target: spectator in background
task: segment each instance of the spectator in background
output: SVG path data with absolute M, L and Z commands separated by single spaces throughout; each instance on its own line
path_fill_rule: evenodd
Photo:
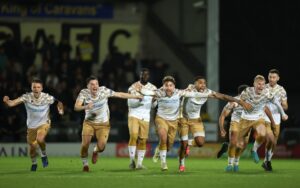
M 34 44 L 30 36 L 26 36 L 21 46 L 21 55 L 23 68 L 24 74 L 30 66 L 34 63 L 36 52 Z
M 9 34 L 7 36 L 7 40 L 2 44 L 4 48 L 6 56 L 7 56 L 9 60 L 12 59 L 19 59 L 20 51 L 20 43 L 15 39 L 13 35 Z
M 58 77 L 55 73 L 55 71 L 51 71 L 47 76 L 46 79 L 45 84 L 47 88 L 48 88 L 50 93 L 53 92 L 53 94 L 56 90 L 57 86 L 59 82 L 59 78 Z
M 5 67 L 6 68 L 8 61 L 8 59 L 5 53 L 4 52 L 4 47 L 2 46 L 0 46 L 0 72 L 4 71 Z
M 58 63 L 58 48 L 55 42 L 55 38 L 54 35 L 49 35 L 47 39 L 47 40 L 42 47 L 42 59 L 45 60 L 45 59 L 48 60 L 49 64 L 54 67 L 56 68 L 56 67 Z
M 70 59 L 70 54 L 72 50 L 72 48 L 70 44 L 68 39 L 64 38 L 62 38 L 58 46 L 59 55 L 59 59 L 63 59 L 68 60 Z
M 88 75 L 90 75 L 91 71 L 92 64 L 94 60 L 93 58 L 94 48 L 92 43 L 88 35 L 86 35 L 82 38 L 84 39 L 78 44 L 77 49 L 77 53 L 76 53 L 79 58 L 81 62 L 81 66 L 84 71 L 85 76 Z

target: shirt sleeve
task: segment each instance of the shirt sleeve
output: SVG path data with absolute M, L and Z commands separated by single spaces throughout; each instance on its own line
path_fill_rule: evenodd
M 249 91 L 248 88 L 246 89 L 241 93 L 240 98 L 240 99 L 244 101 L 249 98 L 249 93 L 248 95 Z
M 285 89 L 283 87 L 280 91 L 280 97 L 282 101 L 286 101 L 287 99 L 287 93 Z
M 18 98 L 20 98 L 20 99 L 23 103 L 28 102 L 30 101 L 30 97 L 29 97 L 28 93 L 24 94 Z
M 47 93 L 46 100 L 48 104 L 53 104 L 55 100 L 56 99 L 52 96 L 48 94 Z
M 106 97 L 112 97 L 114 94 L 116 92 L 108 88 L 104 87 L 103 86 L 103 91 L 102 91 Z
M 229 102 L 225 105 L 224 109 L 229 110 L 227 111 L 232 111 L 234 107 L 234 104 L 233 104 Z
M 86 97 L 84 93 L 84 90 L 81 90 L 77 98 L 77 101 L 79 101 L 83 102 L 84 101 Z
M 128 92 L 129 93 L 133 95 L 138 95 L 139 94 L 136 89 L 135 84 L 133 84 L 129 87 Z
M 185 97 L 201 98 L 207 98 L 209 95 L 209 93 L 192 92 L 186 90 L 179 90 L 179 95 Z

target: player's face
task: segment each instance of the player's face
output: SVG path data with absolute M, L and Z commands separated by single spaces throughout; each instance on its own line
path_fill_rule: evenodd
M 204 79 L 198 79 L 195 83 L 195 88 L 199 91 L 203 92 L 206 88 L 206 80 Z
M 88 83 L 87 87 L 94 96 L 97 92 L 99 88 L 99 85 L 98 80 L 92 80 Z
M 169 81 L 168 81 L 164 83 L 163 86 L 164 90 L 165 90 L 167 95 L 170 96 L 172 95 L 175 89 L 175 84 L 173 82 Z
M 141 72 L 140 76 L 140 80 L 143 84 L 148 82 L 150 77 L 150 75 L 149 71 L 144 71 L 142 72 Z
M 39 96 L 43 89 L 43 87 L 41 83 L 32 83 L 31 87 L 32 91 L 33 92 L 35 96 Z
M 254 83 L 255 91 L 257 94 L 261 94 L 262 92 L 265 87 L 265 81 L 263 80 L 256 80 Z
M 269 73 L 268 78 L 269 84 L 272 86 L 276 85 L 279 79 L 279 78 L 278 74 L 274 73 Z

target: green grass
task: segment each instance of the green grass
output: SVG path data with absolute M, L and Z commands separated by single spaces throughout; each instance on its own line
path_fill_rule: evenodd
M 169 172 L 161 172 L 159 163 L 155 164 L 149 159 L 145 159 L 144 165 L 149 168 L 146 170 L 132 171 L 128 169 L 129 158 L 100 158 L 96 165 L 90 164 L 90 173 L 82 173 L 82 166 L 80 158 L 63 158 L 49 157 L 49 167 L 44 169 L 41 166 L 41 161 L 39 160 L 38 172 L 29 172 L 30 162 L 29 158 L 18 157 L 12 158 L 1 158 L 0 159 L 0 188 L 33 188 L 37 187 L 42 188 L 54 188 L 58 187 L 75 188 L 85 188 L 96 187 L 101 188 L 105 187 L 132 188 L 136 187 L 149 188 L 163 187 L 174 188 L 178 187 L 182 188 L 193 187 L 206 188 L 215 187 L 234 188 L 236 187 L 245 188 L 249 187 L 254 188 L 263 188 L 270 187 L 275 188 L 280 187 L 291 188 L 300 186 L 300 160 L 274 160 L 273 163 L 274 172 L 270 173 L 266 172 L 260 167 L 261 163 L 256 164 L 249 160 L 242 159 L 240 163 L 240 172 L 236 173 L 226 173 L 224 169 L 227 163 L 226 159 L 186 159 L 186 172 L 182 173 L 178 173 L 178 164 L 176 159 L 168 159 Z

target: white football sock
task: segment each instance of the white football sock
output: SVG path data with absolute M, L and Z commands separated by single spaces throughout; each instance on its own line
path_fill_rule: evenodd
M 228 157 L 228 165 L 233 165 L 234 159 L 233 157 L 231 158 L 232 157 Z
M 130 157 L 130 161 L 134 161 L 135 157 L 136 150 L 136 146 L 128 146 L 129 156 Z
M 83 167 L 84 166 L 88 166 L 88 162 L 87 158 L 82 158 Z
M 166 163 L 166 160 L 167 150 L 160 150 L 160 158 L 162 163 Z
M 258 148 L 263 144 L 259 143 L 257 143 L 256 140 L 253 146 L 252 151 L 253 151 L 257 152 Z
M 146 150 L 137 150 L 138 157 L 137 164 L 137 165 L 141 166 L 146 152 Z
M 236 157 L 238 158 L 234 158 L 234 165 L 238 166 L 239 165 L 239 161 L 240 157 Z

